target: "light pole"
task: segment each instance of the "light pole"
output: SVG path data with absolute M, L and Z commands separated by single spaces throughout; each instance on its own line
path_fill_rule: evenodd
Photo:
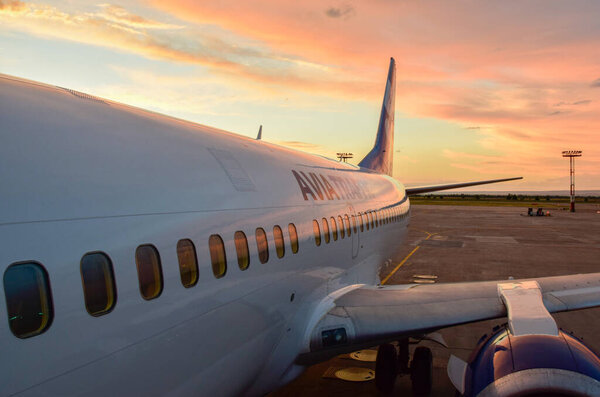
M 582 151 L 578 150 L 571 150 L 569 151 L 563 151 L 562 154 L 563 157 L 568 157 L 570 161 L 570 212 L 575 212 L 575 176 L 574 178 L 575 172 L 575 157 L 582 157 Z
M 347 162 L 347 160 L 353 158 L 353 153 L 339 152 L 337 154 L 337 158 L 338 158 L 340 162 Z

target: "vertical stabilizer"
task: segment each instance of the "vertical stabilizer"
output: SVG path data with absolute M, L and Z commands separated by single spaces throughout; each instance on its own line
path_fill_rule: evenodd
M 256 136 L 256 140 L 261 140 L 262 138 L 262 125 L 260 125 L 260 126 L 257 137 Z
M 391 176 L 393 171 L 393 154 L 394 132 L 395 91 L 396 74 L 395 59 L 391 58 L 383 102 L 380 117 L 375 144 L 373 148 L 359 164 L 359 166 L 371 169 Z

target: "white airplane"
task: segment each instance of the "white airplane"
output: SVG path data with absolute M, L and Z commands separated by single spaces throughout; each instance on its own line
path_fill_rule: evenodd
M 423 285 L 378 286 L 378 270 L 385 261 L 397 261 L 410 218 L 410 194 L 502 181 L 498 180 L 408 189 L 391 177 L 394 130 L 395 64 L 391 61 L 375 146 L 358 167 L 72 91 L 0 74 L 0 242 L 0 265 L 4 303 L 0 305 L 1 396 L 141 395 L 263 395 L 294 379 L 311 363 L 367 346 L 382 345 L 377 384 L 384 389 L 395 379 L 392 362 L 397 353 L 390 343 L 453 325 L 508 315 L 513 338 L 553 331 L 550 313 L 600 305 L 600 273 L 510 281 Z M 469 394 L 470 365 L 456 361 L 451 377 L 461 392 Z M 524 310 L 512 301 L 508 289 L 528 298 Z M 412 361 L 432 365 L 422 353 Z M 579 371 L 589 384 L 594 376 Z

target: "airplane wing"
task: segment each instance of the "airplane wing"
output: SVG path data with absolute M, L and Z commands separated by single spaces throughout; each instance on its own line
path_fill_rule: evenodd
M 403 337 L 425 334 L 445 327 L 507 316 L 507 310 L 500 296 L 498 284 L 517 283 L 534 280 L 538 282 L 545 307 L 550 313 L 600 306 L 600 273 L 594 273 L 531 279 L 420 285 L 416 284 L 384 286 L 355 285 L 333 294 L 320 305 L 321 312 L 314 315 L 315 321 L 309 325 L 307 337 L 311 351 L 304 353 L 297 359 L 300 364 L 310 364 L 335 355 L 399 339 Z
M 512 178 L 498 179 L 493 180 L 479 181 L 460 183 L 455 184 L 435 185 L 419 187 L 406 188 L 407 195 L 412 195 L 431 192 L 459 188 L 479 185 L 488 184 L 509 181 L 523 179 L 522 177 L 516 177 Z

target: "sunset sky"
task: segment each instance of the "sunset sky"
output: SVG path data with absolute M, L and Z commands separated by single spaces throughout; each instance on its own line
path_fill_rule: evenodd
M 397 61 L 396 122 L 394 176 L 409 185 L 524 176 L 525 180 L 478 190 L 568 190 L 568 160 L 561 158 L 561 150 L 583 149 L 583 157 L 577 161 L 577 189 L 600 189 L 600 1 L 455 1 L 379 0 L 366 1 L 194 0 L 93 2 L 79 0 L 51 1 L 0 0 L 0 72 L 69 88 L 253 137 L 262 123 L 264 140 L 332 157 L 339 151 L 354 152 L 356 164 L 373 146 L 390 56 Z

